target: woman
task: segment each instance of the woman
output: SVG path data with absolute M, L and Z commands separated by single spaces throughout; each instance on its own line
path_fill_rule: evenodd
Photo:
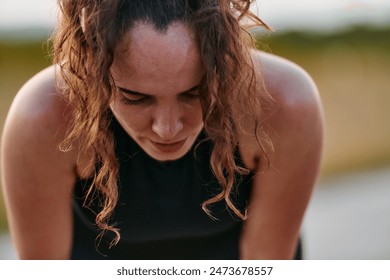
M 242 22 L 264 24 L 248 10 L 251 1 L 183 0 L 157 1 L 127 0 L 76 1 L 60 0 L 61 15 L 58 29 L 54 37 L 54 66 L 44 70 L 28 81 L 15 98 L 5 125 L 2 144 L 2 173 L 10 230 L 20 259 L 287 259 L 300 257 L 298 244 L 301 222 L 319 171 L 322 143 L 322 112 L 317 90 L 309 76 L 297 66 L 281 58 L 254 50 Z

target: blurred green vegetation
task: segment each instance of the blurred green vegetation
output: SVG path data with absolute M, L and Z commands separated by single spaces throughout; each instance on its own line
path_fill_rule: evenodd
M 289 59 L 298 64 L 308 71 L 318 85 L 324 105 L 326 124 L 325 148 L 322 175 L 330 175 L 390 163 L 390 112 L 389 108 L 390 102 L 390 28 L 376 29 L 361 27 L 356 28 L 332 34 L 298 33 L 300 32 L 280 33 L 276 32 L 263 35 L 258 39 L 258 47 L 265 50 Z M 32 76 L 40 70 L 51 64 L 51 60 L 48 54 L 48 44 L 40 42 L 0 42 L 0 130 L 2 130 L 7 112 L 14 96 L 22 85 Z M 5 213 L 0 193 L 0 230 L 6 228 Z
M 48 54 L 49 52 L 49 44 L 38 42 L 15 42 L 9 41 L 1 42 L 0 40 L 0 129 L 2 130 L 7 112 L 14 96 L 23 84 L 36 73 L 52 63 Z
M 350 29 L 331 34 L 290 32 L 281 34 L 269 33 L 259 38 L 257 42 L 259 48 L 287 58 L 303 67 L 314 79 L 319 89 L 323 103 L 326 123 L 324 156 L 322 174 L 324 176 L 371 168 L 381 165 L 390 164 L 390 112 L 389 108 L 390 102 L 390 27 L 384 28 L 370 28 L 363 26 L 357 26 Z

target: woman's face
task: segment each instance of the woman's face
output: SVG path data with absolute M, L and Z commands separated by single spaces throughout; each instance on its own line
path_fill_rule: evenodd
M 147 154 L 156 159 L 162 161 L 175 160 L 183 156 L 188 152 L 195 141 L 203 126 L 202 117 L 202 110 L 199 98 L 198 86 L 203 74 L 203 70 L 197 47 L 192 36 L 190 29 L 181 23 L 175 23 L 170 25 L 166 32 L 156 30 L 152 25 L 139 23 L 129 32 L 121 42 L 116 50 L 115 57 L 111 71 L 117 87 L 115 97 L 109 106 L 120 123 L 127 132 Z

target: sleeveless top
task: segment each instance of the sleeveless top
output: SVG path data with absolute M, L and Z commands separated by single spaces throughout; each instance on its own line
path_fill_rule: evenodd
M 209 208 L 216 219 L 211 218 L 200 208 L 203 202 L 219 193 L 221 189 L 211 170 L 210 157 L 212 146 L 210 141 L 204 141 L 207 135 L 202 131 L 189 152 L 178 160 L 166 162 L 157 161 L 146 154 L 113 117 L 110 127 L 114 135 L 115 143 L 115 152 L 119 165 L 119 200 L 114 213 L 109 222 L 114 223 L 120 230 L 121 238 L 118 244 L 110 248 L 108 247 L 114 235 L 109 232 L 105 233 L 101 240 L 96 239 L 100 231 L 95 224 L 96 213 L 100 212 L 96 202 L 87 207 L 83 207 L 84 198 L 90 182 L 86 180 L 78 180 L 74 189 L 73 210 L 74 221 L 72 259 L 227 259 L 239 259 L 239 241 L 242 224 L 241 220 L 233 214 L 224 201 L 212 204 Z M 253 173 L 243 177 L 237 176 L 236 184 L 230 198 L 238 209 L 245 211 L 250 196 L 251 182 Z M 236 160 L 241 164 L 239 155 Z M 199 143 L 198 149 L 194 148 Z
M 119 165 L 119 200 L 110 222 L 115 224 L 120 230 L 121 238 L 118 244 L 109 248 L 113 235 L 107 232 L 100 241 L 96 238 L 100 232 L 95 224 L 95 213 L 100 212 L 97 203 L 83 208 L 84 198 L 90 182 L 86 180 L 79 180 L 75 186 L 73 203 L 74 223 L 74 237 L 72 255 L 73 259 L 239 259 L 238 246 L 242 222 L 228 208 L 224 200 L 208 206 L 216 220 L 211 218 L 200 208 L 203 202 L 219 193 L 221 189 L 211 170 L 210 159 L 212 145 L 210 141 L 203 141 L 207 137 L 202 130 L 190 151 L 178 160 L 163 162 L 154 159 L 144 152 L 113 117 L 110 127 L 114 135 L 115 143 L 115 152 Z M 250 183 L 252 175 L 237 178 L 237 184 L 231 195 L 231 199 L 238 209 L 245 210 L 250 194 Z

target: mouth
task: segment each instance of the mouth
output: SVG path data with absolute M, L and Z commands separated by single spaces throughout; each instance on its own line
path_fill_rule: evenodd
M 176 152 L 181 149 L 184 144 L 186 141 L 186 139 L 180 141 L 168 143 L 163 143 L 155 142 L 151 140 L 150 141 L 152 144 L 158 151 L 166 153 L 172 153 Z

